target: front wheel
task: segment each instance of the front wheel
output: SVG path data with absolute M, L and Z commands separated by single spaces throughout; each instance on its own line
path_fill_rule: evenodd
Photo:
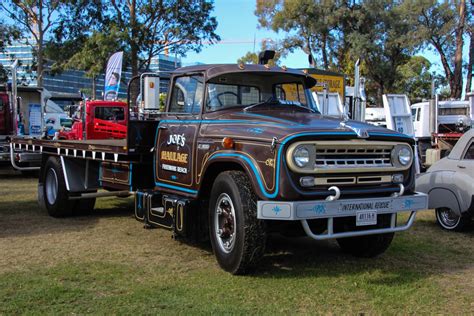
M 394 237 L 394 233 L 388 233 L 384 234 L 380 234 L 354 237 L 342 238 L 336 239 L 339 245 L 343 252 L 348 253 L 356 257 L 369 258 L 375 257 L 385 252 L 390 245 Z
M 249 179 L 246 174 L 240 171 L 227 171 L 218 175 L 214 183 L 212 188 L 209 206 L 209 215 L 210 237 L 213 250 L 219 264 L 224 270 L 234 274 L 244 274 L 250 271 L 263 256 L 265 250 L 266 236 L 264 222 L 257 219 L 257 199 Z
M 462 214 L 461 216 L 457 215 L 454 211 L 448 208 L 438 208 L 435 210 L 436 214 L 436 218 L 437 222 L 443 229 L 451 231 L 462 231 L 470 224 L 471 220 L 470 216 L 467 214 Z

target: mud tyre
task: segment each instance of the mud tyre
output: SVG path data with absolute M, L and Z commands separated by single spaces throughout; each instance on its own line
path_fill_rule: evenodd
M 381 234 L 362 236 L 345 238 L 341 238 L 337 239 L 338 244 L 343 252 L 350 254 L 356 257 L 367 258 L 372 258 L 377 256 L 383 253 L 387 250 L 391 243 L 394 237 L 394 233 L 389 233 L 385 234 Z
M 265 225 L 264 221 L 257 219 L 257 197 L 253 191 L 251 182 L 245 173 L 240 171 L 226 171 L 218 175 L 212 187 L 209 206 L 209 225 L 211 244 L 218 263 L 222 269 L 236 275 L 246 274 L 252 271 L 263 256 L 265 251 L 266 236 Z
M 340 247 L 343 252 L 357 257 L 366 258 L 370 258 L 378 256 L 386 251 L 390 245 L 394 237 L 394 233 L 386 233 L 384 234 L 380 234 L 343 238 L 338 238 L 337 241 Z M 352 219 L 344 221 L 338 223 L 337 228 L 338 231 L 350 231 L 363 229 L 367 229 L 371 226 L 360 227 L 355 226 L 355 222 Z M 378 221 L 377 225 L 372 226 L 373 229 L 390 227 L 391 218 L 391 214 L 382 214 L 378 216 Z
M 70 216 L 73 214 L 75 203 L 68 199 L 68 195 L 62 167 L 60 160 L 56 157 L 49 157 L 44 166 L 43 179 L 43 183 L 38 186 L 40 190 L 42 185 L 42 200 L 40 204 L 42 203 L 51 217 L 65 217 Z

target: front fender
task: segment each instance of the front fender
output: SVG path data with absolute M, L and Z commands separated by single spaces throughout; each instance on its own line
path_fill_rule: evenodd
M 428 194 L 429 198 L 428 208 L 432 209 L 441 208 L 445 207 L 450 209 L 460 216 L 463 209 L 460 203 L 454 181 L 455 173 L 451 171 L 435 171 L 433 172 L 428 172 L 419 176 L 416 180 L 416 191 L 422 192 Z
M 276 197 L 277 193 L 275 190 L 272 191 L 268 189 L 268 185 L 267 180 L 263 175 L 262 171 L 259 167 L 257 162 L 251 157 L 243 153 L 238 153 L 231 152 L 227 153 L 217 153 L 211 156 L 206 163 L 203 174 L 206 174 L 206 171 L 215 163 L 221 162 L 237 164 L 241 166 L 245 171 L 249 177 L 251 181 L 254 191 L 259 198 L 260 199 L 268 199 Z

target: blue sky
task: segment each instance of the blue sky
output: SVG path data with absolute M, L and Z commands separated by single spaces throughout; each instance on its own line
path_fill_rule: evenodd
M 282 38 L 283 34 L 277 34 L 272 31 L 258 28 L 258 21 L 254 13 L 256 5 L 256 0 L 215 0 L 215 7 L 213 15 L 217 17 L 218 23 L 217 34 L 219 34 L 224 43 L 221 43 L 204 48 L 200 53 L 188 53 L 186 57 L 182 58 L 183 64 L 196 62 L 209 63 L 235 63 L 237 59 L 243 56 L 249 51 L 254 51 L 254 37 L 256 40 L 255 50 L 259 52 L 262 39 L 270 38 L 275 39 Z M 307 56 L 301 51 L 288 56 L 282 63 L 289 67 L 307 67 Z

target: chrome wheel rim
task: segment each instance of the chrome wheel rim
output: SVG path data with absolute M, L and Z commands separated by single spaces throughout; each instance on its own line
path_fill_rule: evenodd
M 53 170 L 52 168 L 48 170 L 46 177 L 45 183 L 46 193 L 46 197 L 50 205 L 53 205 L 56 201 L 58 193 L 58 182 L 57 175 L 54 169 Z
M 229 194 L 223 193 L 218 197 L 215 209 L 214 224 L 215 238 L 219 247 L 222 251 L 226 253 L 230 253 L 234 247 L 235 243 L 236 230 L 235 213 L 235 209 Z
M 443 208 L 436 211 L 438 220 L 442 226 L 448 229 L 450 229 L 454 228 L 458 225 L 461 218 L 452 211 L 452 210 L 447 208 Z

